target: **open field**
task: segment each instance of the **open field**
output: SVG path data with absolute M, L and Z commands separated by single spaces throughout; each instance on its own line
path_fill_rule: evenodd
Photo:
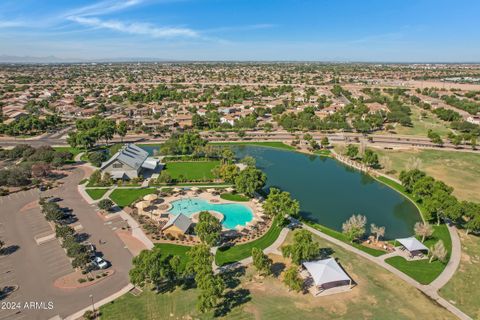
M 97 200 L 103 197 L 103 195 L 109 190 L 107 189 L 85 189 L 86 193 L 94 200 Z
M 437 260 L 433 261 L 429 264 L 429 259 L 414 261 L 408 261 L 401 257 L 397 256 L 384 260 L 388 263 L 419 282 L 423 284 L 428 284 L 438 277 L 445 268 L 445 264 Z M 450 256 L 452 245 L 450 236 L 446 225 L 442 225 L 438 226 L 434 226 L 434 232 L 431 238 L 425 240 L 424 244 L 429 248 L 434 245 L 437 241 L 442 240 L 448 252 L 447 262 Z
M 194 181 L 207 180 L 211 180 L 215 178 L 212 173 L 212 169 L 219 165 L 221 163 L 218 161 L 189 161 L 185 162 L 167 162 L 165 171 L 166 170 L 174 180 L 187 180 Z
M 463 230 L 459 230 L 459 235 L 461 239 L 462 247 L 462 254 L 459 268 L 452 278 L 440 291 L 440 295 L 452 303 L 470 316 L 475 319 L 480 319 L 480 237 L 472 235 L 467 235 Z
M 115 202 L 118 206 L 123 207 L 128 206 L 140 198 L 148 194 L 154 193 L 156 190 L 156 188 L 144 188 L 140 189 L 117 189 L 113 191 L 110 195 L 110 199 Z
M 314 236 L 323 248 L 329 248 L 333 249 L 333 254 L 357 284 L 350 292 L 322 297 L 313 297 L 312 295 L 292 292 L 277 278 L 273 277 L 261 278 L 256 277 L 252 269 L 248 268 L 245 275 L 240 278 L 241 282 L 235 291 L 246 290 L 248 296 L 242 300 L 246 302 L 234 307 L 223 319 L 345 319 L 455 319 L 450 313 L 437 305 L 418 291 L 387 271 L 353 254 Z M 146 290 L 137 297 L 128 294 L 101 308 L 102 319 L 212 319 L 212 314 L 200 315 L 195 309 L 196 289 L 183 290 L 178 289 L 174 291 L 161 294 Z M 288 261 L 276 255 L 271 255 L 276 270 L 282 270 Z M 287 238 L 287 243 L 292 240 L 292 232 Z
M 216 264 L 220 266 L 235 262 L 241 260 L 250 256 L 252 248 L 256 247 L 257 248 L 264 249 L 268 247 L 275 242 L 281 232 L 281 228 L 273 221 L 273 226 L 269 229 L 265 235 L 258 239 L 245 244 L 238 244 L 225 250 L 226 249 L 219 248 L 216 254 L 215 258 Z
M 395 170 L 394 176 L 398 177 L 399 173 L 406 168 L 406 164 L 413 158 L 418 158 L 421 162 L 420 169 L 435 178 L 444 182 L 454 188 L 454 195 L 460 199 L 480 202 L 480 184 L 477 182 L 480 181 L 480 156 L 477 154 L 466 152 L 443 151 L 433 150 L 393 150 L 375 149 L 381 159 L 386 156 L 391 160 L 392 164 L 391 170 Z
M 406 127 L 398 124 L 395 128 L 395 132 L 400 135 L 408 135 L 426 137 L 430 129 L 438 133 L 445 138 L 450 131 L 448 122 L 442 121 L 435 115 L 432 112 L 424 110 L 416 106 L 411 106 L 411 110 L 412 112 L 411 116 L 413 127 Z M 421 116 L 423 111 L 427 116 Z M 382 133 L 386 133 L 383 130 Z

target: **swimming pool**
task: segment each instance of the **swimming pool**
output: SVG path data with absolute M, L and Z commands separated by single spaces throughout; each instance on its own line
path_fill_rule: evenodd
M 176 215 L 181 213 L 189 217 L 193 215 L 194 213 L 202 211 L 216 211 L 221 213 L 225 216 L 221 224 L 228 229 L 233 229 L 239 226 L 244 226 L 253 219 L 253 214 L 250 208 L 244 205 L 235 203 L 221 204 L 210 203 L 209 201 L 198 198 L 186 198 L 171 202 L 172 207 L 169 212 Z

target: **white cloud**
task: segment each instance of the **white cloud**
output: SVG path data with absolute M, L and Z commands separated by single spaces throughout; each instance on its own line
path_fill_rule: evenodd
M 119 1 L 109 0 L 107 1 L 102 1 L 98 3 L 91 5 L 78 8 L 71 11 L 66 14 L 66 16 L 91 16 L 102 15 L 111 13 L 126 9 L 140 4 L 144 2 L 144 0 L 129 0 Z
M 83 25 L 93 27 L 107 29 L 125 33 L 151 36 L 155 38 L 193 37 L 198 37 L 198 32 L 189 28 L 169 27 L 157 27 L 151 24 L 134 22 L 132 23 L 126 23 L 114 20 L 103 20 L 92 17 L 71 16 L 68 19 Z

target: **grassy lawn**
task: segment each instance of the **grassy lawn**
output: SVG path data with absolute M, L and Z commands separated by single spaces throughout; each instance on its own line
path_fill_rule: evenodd
M 401 257 L 394 257 L 384 260 L 389 264 L 416 280 L 422 284 L 428 284 L 438 277 L 445 268 L 445 264 L 437 260 L 430 263 L 428 259 L 416 261 L 408 261 Z M 435 243 L 440 240 L 442 240 L 448 252 L 448 256 L 447 259 L 449 259 L 452 246 L 450 236 L 446 225 L 441 225 L 439 226 L 434 226 L 434 232 L 431 238 L 425 241 L 425 245 L 430 248 Z
M 109 190 L 107 189 L 85 189 L 86 193 L 94 200 L 97 200 L 103 197 L 103 195 Z
M 212 173 L 212 169 L 221 163 L 218 161 L 190 161 L 185 162 L 167 162 L 165 171 L 168 172 L 173 179 L 177 180 L 183 176 L 184 179 L 195 181 L 206 180 L 211 180 L 215 178 Z
M 374 249 L 374 248 L 367 247 L 357 243 L 353 243 L 343 234 L 342 233 L 326 227 L 322 225 L 309 221 L 305 221 L 303 222 L 314 228 L 330 236 L 346 243 L 373 256 L 380 256 L 386 253 L 386 251 Z
M 274 222 L 272 227 L 267 231 L 267 233 L 260 238 L 251 242 L 243 244 L 238 244 L 233 246 L 226 249 L 222 248 L 219 248 L 216 254 L 215 259 L 217 265 L 222 266 L 231 263 L 239 261 L 250 256 L 252 248 L 256 247 L 261 249 L 265 249 L 275 242 L 278 237 L 280 233 L 282 228 L 280 227 Z
M 445 151 L 437 150 L 393 150 L 375 149 L 381 159 L 384 157 L 391 159 L 393 174 L 398 178 L 399 173 L 406 168 L 406 165 L 410 159 L 417 158 L 421 161 L 420 169 L 424 171 L 431 176 L 446 183 L 454 188 L 453 194 L 461 200 L 466 200 L 480 202 L 480 184 L 477 182 L 480 181 L 480 156 L 477 154 L 466 152 Z
M 185 246 L 173 244 L 161 243 L 160 244 L 156 244 L 154 245 L 161 248 L 161 250 L 162 254 L 169 255 L 175 255 L 180 257 L 181 259 L 181 265 L 182 269 L 184 269 L 188 261 L 188 256 L 186 255 L 190 248 L 189 246 Z
M 222 193 L 220 196 L 221 198 L 225 200 L 241 202 L 245 202 L 250 200 L 249 198 L 243 195 L 239 194 L 226 193 Z
M 289 291 L 279 279 L 274 277 L 255 278 L 253 268 L 248 268 L 245 275 L 241 276 L 238 287 L 249 292 L 245 303 L 235 307 L 222 319 L 244 320 L 267 319 L 285 320 L 296 319 L 396 319 L 455 319 L 450 313 L 391 273 L 371 262 L 315 236 L 322 248 L 332 248 L 334 256 L 357 284 L 350 292 L 317 298 L 311 295 Z M 128 320 L 135 319 L 149 320 L 160 319 L 213 319 L 212 314 L 199 314 L 195 307 L 198 291 L 194 289 L 184 290 L 178 289 L 174 291 L 160 294 L 147 289 L 137 297 L 130 294 L 124 295 L 113 302 L 101 307 L 102 319 Z M 272 255 L 275 266 L 280 269 L 285 266 L 285 260 L 278 256 Z M 286 243 L 290 243 L 294 233 L 290 233 L 287 237 Z
M 227 145 L 225 146 L 232 145 L 247 145 L 260 146 L 276 148 L 284 149 L 289 150 L 295 150 L 295 148 L 282 142 L 277 141 L 259 142 L 254 142 L 245 141 L 241 142 L 222 142 L 216 143 L 214 142 L 210 144 L 217 145 Z
M 156 190 L 156 188 L 145 188 L 141 189 L 117 189 L 113 191 L 110 195 L 110 199 L 115 202 L 118 206 L 123 207 L 128 206 L 140 198 L 148 194 L 154 193 Z
M 474 319 L 480 319 L 480 237 L 472 235 L 468 235 L 461 229 L 459 233 L 461 239 L 462 249 L 462 255 L 460 265 L 458 270 L 447 284 L 440 289 L 440 295 L 446 299 L 453 302 L 455 305 Z
M 331 156 L 331 151 L 327 149 L 324 149 L 320 150 L 314 151 L 315 154 L 323 156 Z

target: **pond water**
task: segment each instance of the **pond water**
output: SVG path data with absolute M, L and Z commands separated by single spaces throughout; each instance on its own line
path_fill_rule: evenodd
M 159 145 L 151 145 L 145 144 L 147 145 L 139 145 L 140 148 L 148 152 L 150 156 L 153 156 L 158 155 L 159 151 Z
M 333 159 L 326 157 L 307 155 L 295 152 L 265 147 L 253 146 L 235 146 L 234 150 L 238 159 L 250 155 L 256 159 L 258 168 L 265 172 L 267 176 L 267 188 L 273 186 L 289 192 L 300 202 L 302 216 L 333 229 L 341 231 L 342 223 L 354 214 L 361 214 L 367 216 L 367 232 L 371 223 L 381 226 L 385 226 L 387 239 L 409 236 L 413 234 L 413 225 L 421 219 L 418 211 L 415 205 L 401 194 L 368 176 Z

